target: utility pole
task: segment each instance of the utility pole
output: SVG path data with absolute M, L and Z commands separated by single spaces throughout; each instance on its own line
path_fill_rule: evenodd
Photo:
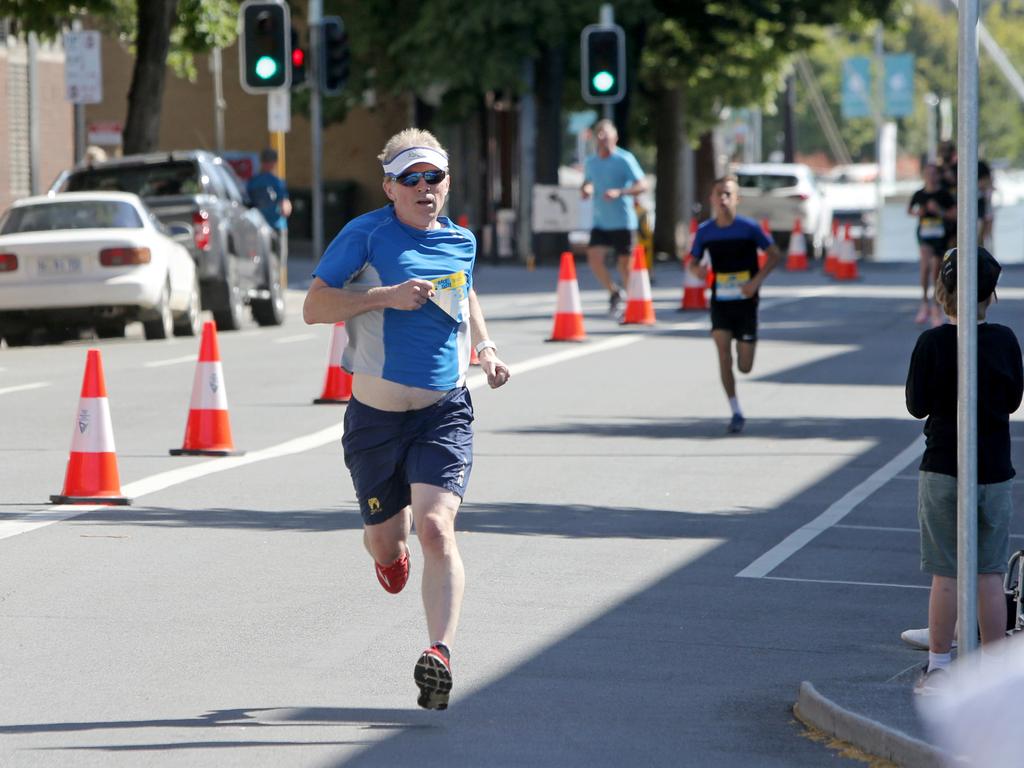
M 323 208 L 322 171 L 322 124 L 320 78 L 321 55 L 320 51 L 321 43 L 320 28 L 323 15 L 322 10 L 322 0 L 310 0 L 308 8 L 308 26 L 310 57 L 307 78 L 310 85 L 310 109 L 312 172 L 311 183 L 312 227 L 312 244 L 314 265 L 318 262 L 323 252 Z
M 225 117 L 226 103 L 224 98 L 223 89 L 222 49 L 218 47 L 213 49 L 209 62 L 214 88 L 214 112 L 215 146 L 217 153 L 223 153 L 225 146 Z

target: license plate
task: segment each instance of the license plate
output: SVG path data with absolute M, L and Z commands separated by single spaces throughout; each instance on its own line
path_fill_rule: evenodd
M 37 266 L 39 275 L 62 275 L 73 274 L 81 272 L 82 264 L 80 258 L 71 256 L 47 256 L 37 258 Z

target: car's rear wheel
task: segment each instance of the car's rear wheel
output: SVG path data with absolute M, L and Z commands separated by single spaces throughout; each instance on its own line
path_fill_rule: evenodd
M 202 324 L 200 300 L 200 290 L 197 278 L 193 284 L 190 295 L 188 307 L 175 321 L 174 332 L 175 336 L 195 336 L 200 333 Z
M 253 300 L 251 304 L 253 317 L 260 326 L 277 326 L 283 323 L 285 316 L 285 295 L 281 280 L 282 271 L 279 266 L 279 258 L 272 254 L 267 263 L 267 280 L 268 298 Z
M 244 300 L 233 262 L 234 256 L 229 254 L 230 264 L 227 275 L 222 283 L 216 286 L 217 301 L 213 309 L 214 320 L 219 331 L 240 330 L 243 320 Z
M 143 320 L 143 329 L 146 340 L 161 340 L 169 338 L 174 333 L 174 320 L 170 304 L 170 284 L 165 282 L 158 304 L 154 309 L 156 316 L 148 320 Z

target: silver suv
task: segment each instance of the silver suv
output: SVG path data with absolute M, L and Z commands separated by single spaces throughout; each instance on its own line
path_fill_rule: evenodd
M 780 242 L 780 247 L 785 247 L 798 218 L 808 243 L 808 255 L 823 255 L 831 234 L 831 211 L 824 196 L 817 185 L 812 171 L 807 165 L 796 163 L 737 164 L 731 171 L 737 176 L 740 195 L 738 213 L 759 221 L 768 220 L 773 238 Z

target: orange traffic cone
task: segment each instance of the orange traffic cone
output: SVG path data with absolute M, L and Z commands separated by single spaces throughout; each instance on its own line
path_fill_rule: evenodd
M 796 218 L 790 239 L 786 263 L 785 267 L 787 271 L 803 271 L 808 269 L 807 250 L 806 239 L 802 231 L 801 220 Z
M 679 308 L 681 311 L 694 310 L 706 310 L 708 307 L 706 295 L 706 287 L 704 281 L 692 274 L 689 268 L 693 260 L 692 255 L 688 255 L 684 261 L 683 268 L 683 294 L 681 304 Z
M 235 451 L 231 433 L 226 392 L 219 352 L 215 324 L 208 320 L 203 326 L 200 351 L 195 374 L 191 401 L 183 447 L 169 450 L 171 455 L 205 455 L 216 456 L 239 455 L 244 452 Z
M 472 366 L 480 366 L 480 361 L 477 353 L 475 347 L 471 345 L 470 364 Z
M 548 341 L 584 341 L 586 337 L 574 259 L 572 252 L 562 252 L 557 290 L 556 307 L 552 334 Z
M 350 400 L 352 393 L 352 376 L 341 368 L 341 359 L 348 342 L 348 338 L 344 322 L 339 322 L 334 325 L 329 349 L 328 366 L 322 393 L 319 397 L 313 400 L 313 404 L 341 404 L 346 403 Z
M 839 258 L 834 276 L 838 280 L 854 280 L 859 279 L 857 259 L 857 255 L 854 242 L 851 236 L 851 228 L 848 223 L 844 228 L 844 234 L 839 253 Z
M 841 242 L 839 236 L 839 222 L 833 218 L 831 227 L 832 231 L 832 236 L 831 241 L 827 249 L 823 267 L 824 274 L 835 275 L 838 265 Z
M 767 253 L 759 248 L 757 254 L 759 269 L 763 269 L 767 261 Z M 761 229 L 771 239 L 771 232 L 769 219 L 763 218 L 760 223 Z
M 630 275 L 627 299 L 627 304 L 622 324 L 642 324 L 649 325 L 655 323 L 655 315 L 648 272 L 646 266 L 643 249 L 638 246 L 634 251 L 633 265 Z
M 56 504 L 99 504 L 126 505 L 132 502 L 121 493 L 113 434 L 100 351 L 92 348 L 88 353 L 68 463 L 62 492 L 58 495 L 50 495 L 50 501 Z

